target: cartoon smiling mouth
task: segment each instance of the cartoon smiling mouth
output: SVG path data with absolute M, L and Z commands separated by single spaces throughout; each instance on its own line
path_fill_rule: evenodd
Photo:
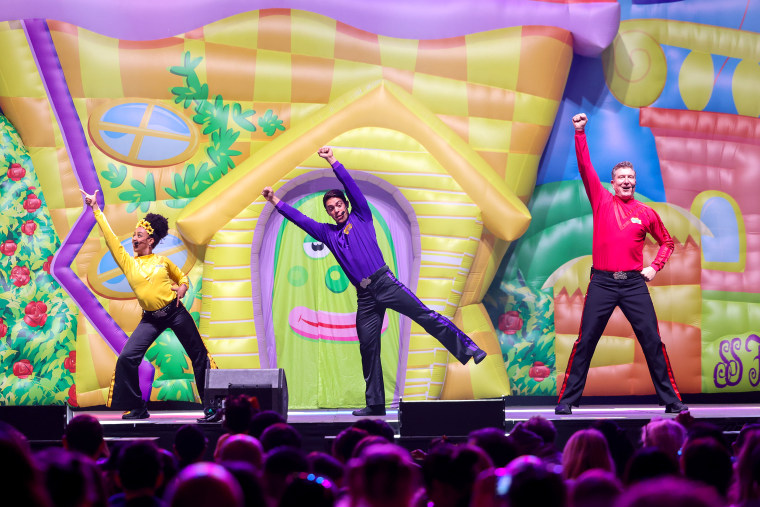
M 341 313 L 317 311 L 301 306 L 293 308 L 289 313 L 288 321 L 291 328 L 294 332 L 302 337 L 313 340 L 344 341 L 358 341 L 355 322 L 356 313 Z M 385 332 L 388 326 L 388 317 L 386 313 L 383 320 L 381 332 Z

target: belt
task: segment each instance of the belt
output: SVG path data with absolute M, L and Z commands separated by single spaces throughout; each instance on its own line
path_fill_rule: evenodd
M 174 300 L 165 306 L 159 309 L 151 311 L 143 310 L 143 316 L 146 317 L 158 318 L 162 318 L 169 314 L 173 307 L 177 307 L 177 299 L 175 298 Z
M 384 265 L 368 277 L 363 278 L 359 284 L 362 289 L 365 289 L 374 282 L 381 276 L 385 273 L 389 271 L 389 267 L 386 265 Z
M 592 267 L 591 270 L 592 275 L 597 275 L 615 279 L 616 280 L 622 280 L 640 278 L 642 277 L 641 272 L 636 270 L 630 271 L 614 271 L 616 272 L 599 270 Z

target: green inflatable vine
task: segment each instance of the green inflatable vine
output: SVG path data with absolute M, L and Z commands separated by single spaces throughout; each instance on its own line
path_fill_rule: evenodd
M 175 174 L 172 180 L 173 187 L 162 187 L 173 199 L 166 202 L 168 206 L 177 209 L 183 208 L 190 200 L 199 195 L 235 167 L 234 157 L 242 153 L 232 148 L 242 131 L 256 132 L 259 127 L 265 135 L 270 137 L 285 129 L 282 120 L 270 109 L 259 115 L 253 109 L 245 109 L 238 103 L 226 103 L 219 93 L 210 100 L 208 84 L 200 82 L 196 69 L 203 58 L 193 58 L 189 52 L 185 52 L 182 65 L 169 67 L 169 72 L 183 78 L 183 85 L 170 88 L 175 103 L 193 112 L 192 121 L 201 127 L 203 134 L 209 136 L 210 143 L 206 149 L 208 161 L 198 164 L 188 163 L 182 172 Z M 131 189 L 120 192 L 117 197 L 128 204 L 127 213 L 139 208 L 143 212 L 147 212 L 157 196 L 154 175 L 148 174 L 144 182 L 129 177 Z M 101 172 L 101 176 L 110 183 L 111 188 L 118 188 L 127 183 L 127 168 L 122 165 L 118 167 L 108 163 L 108 169 Z

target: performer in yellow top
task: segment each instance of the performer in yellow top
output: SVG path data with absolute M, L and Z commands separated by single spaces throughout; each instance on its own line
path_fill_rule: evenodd
M 149 213 L 137 223 L 132 239 L 135 256 L 130 256 L 111 229 L 96 201 L 97 190 L 91 196 L 80 189 L 84 197 L 85 204 L 91 208 L 108 246 L 118 266 L 122 270 L 142 309 L 142 319 L 127 341 L 117 360 L 114 377 L 109 396 L 109 406 L 126 410 L 122 419 L 141 419 L 149 417 L 146 401 L 142 399 L 139 387 L 138 368 L 148 348 L 165 329 L 172 329 L 187 353 L 192 363 L 198 394 L 204 400 L 205 374 L 207 367 L 207 351 L 193 320 L 190 314 L 181 302 L 188 288 L 188 278 L 178 267 L 167 258 L 153 253 L 153 249 L 168 233 L 168 220 L 161 215 Z M 216 414 L 206 412 L 206 417 L 198 421 L 210 419 Z

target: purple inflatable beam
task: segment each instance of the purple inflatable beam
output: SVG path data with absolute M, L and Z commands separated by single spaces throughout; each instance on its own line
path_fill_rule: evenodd
M 620 19 L 620 7 L 617 1 L 570 1 L 566 3 L 536 0 L 377 0 L 164 0 L 157 2 L 153 0 L 107 1 L 81 0 L 26 0 L 7 4 L 0 13 L 0 21 L 34 18 L 49 18 L 67 22 L 110 37 L 131 40 L 152 40 L 174 36 L 240 13 L 269 8 L 290 8 L 317 13 L 369 32 L 399 38 L 428 39 L 447 38 L 508 27 L 532 25 L 555 26 L 573 32 L 575 53 L 585 56 L 597 56 L 611 43 L 617 32 Z
M 83 129 L 67 87 L 62 69 L 45 21 L 40 18 L 23 21 L 24 30 L 58 125 L 79 186 L 88 192 L 101 191 L 98 196 L 99 206 L 103 206 L 103 194 L 89 150 Z M 96 223 L 91 212 L 83 210 L 60 248 L 54 256 L 51 267 L 51 273 L 77 304 L 88 320 L 114 351 L 121 352 L 128 337 L 108 314 L 94 295 L 70 268 L 71 264 Z M 139 367 L 140 389 L 145 399 L 150 395 L 155 369 L 145 360 Z

